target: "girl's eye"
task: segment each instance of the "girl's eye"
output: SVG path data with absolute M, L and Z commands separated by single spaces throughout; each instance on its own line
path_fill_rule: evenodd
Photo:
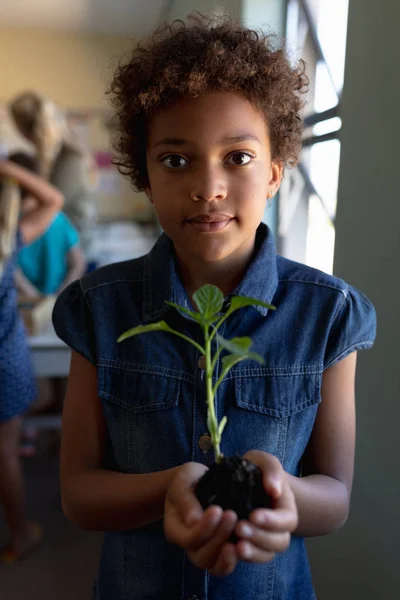
M 172 169 L 178 169 L 187 166 L 188 162 L 188 161 L 181 156 L 176 154 L 172 154 L 162 158 L 161 161 L 167 168 Z
M 234 165 L 240 166 L 248 164 L 253 158 L 253 156 L 247 153 L 243 152 L 235 152 L 229 156 L 227 162 Z

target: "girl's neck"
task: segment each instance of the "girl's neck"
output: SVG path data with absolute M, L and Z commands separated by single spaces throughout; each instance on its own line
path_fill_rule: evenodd
M 254 251 L 254 243 L 247 251 L 239 256 L 233 255 L 221 261 L 209 262 L 208 263 L 188 257 L 183 258 L 177 251 L 177 259 L 180 273 L 186 292 L 192 301 L 193 293 L 205 284 L 211 284 L 217 286 L 222 292 L 224 297 L 233 292 L 242 280 L 252 259 Z

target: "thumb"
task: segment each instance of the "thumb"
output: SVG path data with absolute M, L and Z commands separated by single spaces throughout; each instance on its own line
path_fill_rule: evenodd
M 278 459 L 272 455 L 268 455 L 270 458 L 267 469 L 263 472 L 263 480 L 265 489 L 268 494 L 277 501 L 282 495 L 283 491 L 283 487 L 284 471 L 282 466 Z
M 282 494 L 284 474 L 283 468 L 279 460 L 271 454 L 259 451 L 251 451 L 245 454 L 245 458 L 257 465 L 261 470 L 263 474 L 263 482 L 266 492 L 275 499 L 279 499 Z
M 194 487 L 198 480 L 206 469 L 201 465 L 197 463 L 187 463 L 178 473 L 169 489 L 168 498 L 174 509 L 178 514 L 187 527 L 191 527 L 201 520 L 203 513 L 203 509 L 194 493 Z

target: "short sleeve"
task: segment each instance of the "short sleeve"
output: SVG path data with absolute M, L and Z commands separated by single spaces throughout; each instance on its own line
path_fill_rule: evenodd
M 324 369 L 329 367 L 341 360 L 354 351 L 362 349 L 368 349 L 372 347 L 376 336 L 376 315 L 374 307 L 368 298 L 361 292 L 350 286 L 343 292 L 343 296 L 338 307 L 329 336 L 325 354 Z
M 52 319 L 54 328 L 58 337 L 62 340 L 75 351 L 82 355 L 93 364 L 96 365 L 96 350 L 93 321 L 89 305 L 83 295 L 81 287 L 80 281 L 75 281 L 64 290 L 57 299 L 53 311 Z

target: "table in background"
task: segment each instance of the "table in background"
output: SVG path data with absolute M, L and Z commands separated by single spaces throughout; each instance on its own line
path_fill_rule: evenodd
M 39 333 L 28 338 L 28 341 L 32 356 L 35 373 L 36 377 L 40 378 L 53 377 L 67 377 L 69 373 L 71 350 L 65 343 L 58 338 L 50 321 L 49 324 Z M 40 428 L 59 428 L 61 424 L 61 415 L 56 414 L 54 415 L 40 414 L 30 416 L 25 419 L 27 424 Z

